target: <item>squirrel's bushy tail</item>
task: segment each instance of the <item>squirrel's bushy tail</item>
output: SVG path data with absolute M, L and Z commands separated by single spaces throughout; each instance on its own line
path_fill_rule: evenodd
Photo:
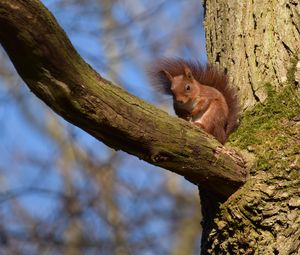
M 152 84 L 160 90 L 167 94 L 171 94 L 170 85 L 171 87 L 170 81 L 167 79 L 162 70 L 166 71 L 174 77 L 180 75 L 184 73 L 184 66 L 189 67 L 195 79 L 201 84 L 213 87 L 220 91 L 223 95 L 227 103 L 229 110 L 228 123 L 227 121 L 226 134 L 227 136 L 234 131 L 237 126 L 238 122 L 238 118 L 240 110 L 240 105 L 237 94 L 237 89 L 234 87 L 229 85 L 228 78 L 225 74 L 215 67 L 211 65 L 202 65 L 197 61 L 187 61 L 180 58 L 164 58 L 156 61 L 151 65 L 148 71 Z

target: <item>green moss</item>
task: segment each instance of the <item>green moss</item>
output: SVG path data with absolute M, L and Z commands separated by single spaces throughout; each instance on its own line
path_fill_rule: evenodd
M 256 160 L 252 165 L 251 172 L 251 176 L 260 171 L 267 171 L 271 169 L 273 173 L 280 175 L 281 169 L 293 169 L 296 163 L 298 168 L 300 163 L 296 159 L 300 152 L 300 146 L 299 142 L 300 132 L 300 93 L 294 88 L 293 84 L 287 86 L 281 91 L 276 93 L 270 84 L 266 84 L 266 89 L 268 96 L 266 101 L 257 105 L 252 109 L 247 111 L 242 118 L 240 126 L 236 133 L 231 136 L 231 143 L 236 147 L 241 148 L 255 154 Z
M 293 127 L 293 125 L 287 126 L 292 119 L 294 117 L 300 114 L 300 95 L 292 86 L 288 86 L 277 95 L 269 84 L 266 87 L 268 93 L 268 97 L 266 101 L 257 105 L 252 109 L 247 111 L 242 118 L 239 129 L 232 135 L 231 140 L 232 144 L 243 149 L 247 149 L 248 146 L 255 146 L 272 142 L 274 139 L 278 142 L 286 141 L 286 137 L 297 132 Z
M 258 168 L 261 170 L 267 170 L 271 168 L 272 166 L 267 159 L 263 158 L 259 158 L 261 159 L 258 159 L 256 163 L 256 167 L 255 168 L 257 167 Z

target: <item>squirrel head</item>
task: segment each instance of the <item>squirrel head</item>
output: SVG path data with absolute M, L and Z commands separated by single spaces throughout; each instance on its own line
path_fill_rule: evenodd
M 174 101 L 178 104 L 185 104 L 191 100 L 192 100 L 197 96 L 199 92 L 199 88 L 198 83 L 194 78 L 192 73 L 189 67 L 185 66 L 184 67 L 184 73 L 181 75 L 176 76 L 172 77 L 172 76 L 168 71 L 164 70 L 161 71 L 166 75 L 166 76 L 169 81 L 170 81 L 171 85 L 170 89 L 173 95 Z

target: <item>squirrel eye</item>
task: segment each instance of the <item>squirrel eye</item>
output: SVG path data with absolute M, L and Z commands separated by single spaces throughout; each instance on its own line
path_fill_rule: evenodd
M 191 87 L 190 84 L 187 84 L 185 87 L 186 92 L 187 91 L 190 91 Z

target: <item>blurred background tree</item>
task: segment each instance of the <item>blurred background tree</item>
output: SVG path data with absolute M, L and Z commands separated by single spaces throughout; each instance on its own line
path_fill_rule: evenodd
M 29 96 L 29 89 L 24 86 L 1 47 L 0 52 L 0 183 L 0 254 L 164 254 L 199 254 L 201 232 L 200 223 L 201 219 L 197 189 L 181 177 L 171 173 L 154 169 L 155 167 L 121 152 L 115 152 L 79 129 L 64 121 L 35 97 Z M 183 1 L 167 0 L 145 1 L 121 0 L 44 0 L 43 3 L 51 10 L 65 30 L 78 51 L 93 67 L 107 78 L 120 84 L 131 93 L 172 113 L 170 99 L 156 93 L 149 84 L 145 70 L 148 64 L 152 59 L 163 56 L 175 56 L 206 61 L 204 32 L 202 24 L 203 12 L 201 1 L 195 0 Z

